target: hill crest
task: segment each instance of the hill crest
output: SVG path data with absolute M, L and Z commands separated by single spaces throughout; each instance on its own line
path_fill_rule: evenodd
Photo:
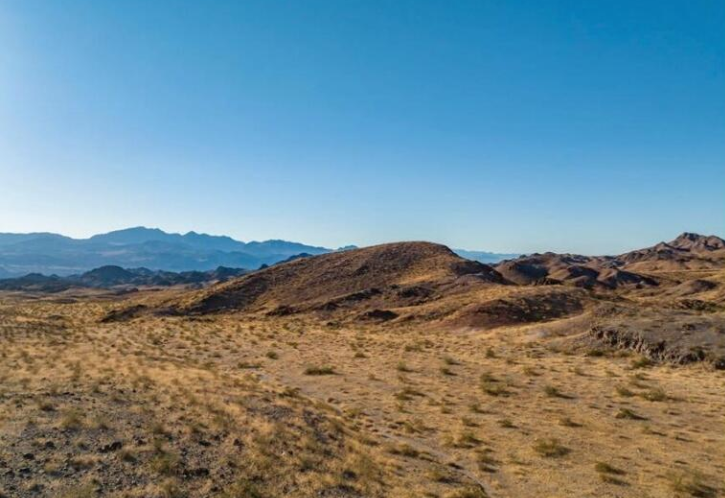
M 331 309 L 364 301 L 368 304 L 381 301 L 387 306 L 402 305 L 434 294 L 443 287 L 451 287 L 462 277 L 470 277 L 474 283 L 503 283 L 503 277 L 490 266 L 461 258 L 445 246 L 427 242 L 399 242 L 293 260 L 264 269 L 209 289 L 181 302 L 171 304 L 176 312 L 205 314 L 222 311 L 265 311 L 271 313 L 283 313 L 294 310 Z

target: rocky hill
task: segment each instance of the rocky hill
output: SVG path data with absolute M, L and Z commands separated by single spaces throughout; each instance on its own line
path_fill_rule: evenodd
M 654 272 L 686 270 L 711 270 L 725 267 L 725 240 L 715 236 L 706 236 L 690 233 L 684 233 L 670 242 L 663 242 L 651 247 L 622 254 L 615 259 L 617 265 L 631 271 Z
M 243 275 L 247 271 L 242 269 L 221 267 L 205 272 L 196 271 L 182 272 L 153 271 L 146 268 L 125 269 L 118 266 L 104 266 L 79 275 L 72 275 L 63 277 L 55 275 L 48 276 L 36 273 L 29 274 L 22 277 L 5 279 L 0 280 L 0 290 L 49 293 L 61 292 L 73 288 L 86 288 L 107 289 L 119 287 L 154 286 L 164 287 L 180 285 L 191 285 L 195 286 L 223 282 L 231 278 Z
M 685 233 L 668 243 L 663 242 L 651 247 L 633 251 L 616 256 L 590 256 L 549 253 L 528 255 L 499 263 L 496 268 L 505 278 L 517 284 L 534 285 L 562 283 L 592 289 L 607 289 L 652 287 L 658 285 L 657 273 L 687 270 L 713 270 L 725 267 L 725 241 L 715 236 L 706 236 L 690 233 Z
M 425 323 L 437 327 L 478 330 L 534 324 L 550 325 L 580 315 L 587 340 L 601 343 L 603 347 L 629 345 L 644 354 L 657 350 L 656 359 L 719 359 L 721 347 L 720 332 L 707 333 L 712 324 L 725 320 L 724 265 L 720 264 L 721 238 L 685 234 L 666 246 L 666 252 L 659 246 L 618 256 L 596 257 L 554 253 L 534 254 L 501 263 L 494 267 L 461 258 L 444 246 L 423 242 L 395 243 L 297 259 L 254 272 L 221 284 L 174 298 L 151 309 L 142 307 L 113 316 L 125 319 L 149 312 L 162 315 L 193 315 L 236 313 L 276 316 L 314 314 L 321 318 L 348 321 L 352 320 L 389 321 L 396 323 Z M 694 322 L 706 324 L 698 327 L 698 337 L 708 337 L 702 353 L 683 354 L 683 343 L 690 347 L 690 341 L 674 340 L 680 327 Z M 652 261 L 644 255 L 662 258 L 670 253 L 673 271 L 632 271 L 632 262 Z M 620 317 L 644 308 L 648 310 L 648 320 L 632 321 L 624 335 L 641 339 L 613 339 L 616 330 L 624 330 Z M 684 257 L 690 261 L 709 261 L 708 265 L 696 265 L 699 270 L 682 269 L 678 262 Z M 601 313 L 601 309 L 617 309 L 616 313 Z M 709 318 L 698 321 L 698 315 L 707 313 Z
M 386 316 L 375 306 L 391 307 L 402 306 L 448 292 L 457 292 L 461 286 L 504 283 L 504 278 L 490 266 L 461 258 L 444 246 L 425 242 L 407 242 L 382 245 L 296 260 L 261 270 L 192 296 L 171 306 L 175 312 L 203 314 L 224 311 L 262 311 L 274 314 L 282 314 L 307 310 L 331 310 L 353 307 L 356 311 L 369 310 L 372 318 Z
M 649 276 L 628 271 L 621 268 L 616 258 L 610 257 L 592 257 L 569 254 L 544 253 L 525 256 L 498 264 L 496 268 L 504 277 L 513 282 L 522 285 L 544 285 L 565 284 L 590 289 L 609 290 L 621 288 L 634 287 L 640 288 L 659 285 L 655 279 Z

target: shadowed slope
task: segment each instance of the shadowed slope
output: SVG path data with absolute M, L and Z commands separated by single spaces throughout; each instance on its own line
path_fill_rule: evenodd
M 615 289 L 622 287 L 632 287 L 655 286 L 657 282 L 649 277 L 617 268 L 617 260 L 610 257 L 595 257 L 567 254 L 546 253 L 536 254 L 501 263 L 495 267 L 505 278 L 520 285 L 534 285 L 563 283 L 585 288 Z
M 445 246 L 423 242 L 406 242 L 388 244 L 301 259 L 271 267 L 209 289 L 172 306 L 173 311 L 191 313 L 211 313 L 221 311 L 263 311 L 281 313 L 292 310 L 334 308 L 343 304 L 364 301 L 376 296 L 383 296 L 387 305 L 401 304 L 428 296 L 443 288 L 457 285 L 468 286 L 480 283 L 503 283 L 502 277 L 489 266 L 460 258 Z M 467 276 L 464 282 L 459 282 L 459 277 Z

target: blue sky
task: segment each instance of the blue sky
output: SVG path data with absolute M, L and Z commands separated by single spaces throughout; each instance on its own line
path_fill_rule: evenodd
M 0 231 L 52 231 L 79 236 L 135 225 L 228 234 L 243 240 L 283 238 L 330 246 L 424 239 L 470 249 L 522 252 L 549 250 L 589 253 L 614 253 L 671 239 L 684 230 L 724 234 L 725 204 L 725 1 L 708 1 L 516 1 L 333 0 L 280 1 L 0 0 Z

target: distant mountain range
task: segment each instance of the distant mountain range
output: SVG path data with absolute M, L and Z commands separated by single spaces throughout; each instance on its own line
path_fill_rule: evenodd
M 336 251 L 334 249 L 281 240 L 242 242 L 227 236 L 217 236 L 192 232 L 184 234 L 168 233 L 156 228 L 135 227 L 92 236 L 87 239 L 77 239 L 53 233 L 30 233 L 26 234 L 0 233 L 0 279 L 22 276 L 32 273 L 63 276 L 81 274 L 92 269 L 110 265 L 126 268 L 144 268 L 174 272 L 197 271 L 209 271 L 219 267 L 242 268 L 252 270 L 302 255 L 317 255 Z M 474 251 L 455 250 L 463 257 L 487 263 L 493 263 L 516 256 Z M 356 246 L 347 246 L 336 250 L 348 250 Z
M 60 292 L 73 288 L 107 289 L 112 288 L 118 288 L 124 290 L 135 287 L 163 287 L 179 285 L 198 286 L 225 281 L 231 278 L 243 275 L 247 270 L 222 267 L 205 272 L 199 271 L 172 272 L 160 270 L 150 270 L 146 268 L 124 269 L 117 266 L 104 266 L 78 275 L 62 276 L 54 275 L 48 276 L 37 273 L 32 273 L 21 277 L 0 279 L 0 290 L 11 291 L 36 292 Z
M 303 253 L 314 255 L 331 252 L 331 249 L 280 240 L 244 243 L 225 236 L 216 236 L 191 232 L 181 235 L 143 227 L 136 227 L 93 236 L 88 239 L 76 239 L 53 233 L 12 234 L 0 233 L 0 278 L 25 275 L 29 273 L 64 276 L 82 273 L 98 267 L 112 265 L 127 268 L 144 267 L 153 270 L 180 271 L 208 271 L 220 266 L 237 268 L 256 269 L 265 264 L 269 265 Z
M 494 264 L 502 261 L 516 258 L 522 255 L 521 254 L 511 253 L 496 253 L 481 251 L 475 251 L 460 249 L 453 249 L 451 250 L 461 257 L 486 264 Z

